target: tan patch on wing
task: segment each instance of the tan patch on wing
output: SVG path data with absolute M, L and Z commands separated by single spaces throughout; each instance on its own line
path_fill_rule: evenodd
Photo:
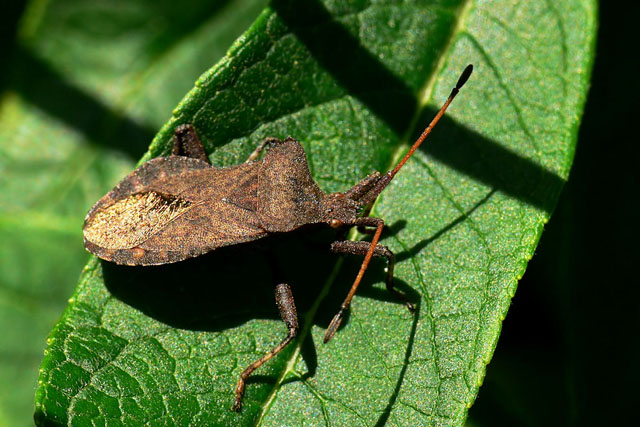
M 85 225 L 84 230 L 84 238 L 100 247 L 108 249 L 126 249 L 135 247 L 155 234 L 177 217 L 190 209 L 194 204 L 190 201 L 177 197 L 164 195 L 152 191 L 131 195 L 95 212 Z

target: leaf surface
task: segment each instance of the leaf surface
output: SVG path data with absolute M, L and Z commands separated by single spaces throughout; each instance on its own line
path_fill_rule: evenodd
M 13 2 L 0 16 L 3 37 L 13 26 L 18 34 L 11 40 L 2 40 L 5 52 L 0 78 L 0 249 L 0 330 L 0 426 L 33 426 L 34 394 L 47 336 L 65 307 L 89 254 L 82 247 L 82 220 L 91 205 L 132 169 L 159 127 L 202 71 L 223 56 L 230 43 L 247 28 L 264 7 L 264 1 L 246 1 L 212 4 L 199 1 L 180 2 L 182 9 L 171 8 L 172 1 L 138 2 L 118 1 L 100 4 L 54 0 L 50 2 L 30 2 L 24 11 L 11 9 L 24 2 Z
M 322 334 L 353 280 L 361 260 L 326 255 L 326 235 L 311 233 L 288 236 L 274 243 L 273 256 L 292 286 L 303 327 L 296 342 L 264 366 L 248 384 L 242 414 L 230 413 L 234 386 L 242 369 L 285 337 L 271 294 L 272 263 L 258 251 L 245 246 L 221 250 L 196 260 L 155 268 L 125 268 L 91 259 L 62 318 L 50 336 L 36 397 L 38 422 L 75 423 L 269 425 L 329 424 L 346 425 L 462 425 L 479 387 L 498 338 L 501 321 L 569 172 L 592 61 L 595 13 L 593 1 L 570 1 L 557 5 L 542 1 L 511 4 L 459 1 L 313 3 L 273 2 L 219 63 L 201 76 L 157 135 L 143 160 L 169 153 L 174 127 L 191 122 L 200 133 L 214 165 L 230 165 L 242 162 L 262 138 L 294 136 L 304 144 L 313 176 L 325 191 L 344 191 L 374 169 L 384 171 L 394 164 L 444 100 L 467 63 L 475 64 L 474 74 L 439 127 L 378 200 L 372 215 L 383 217 L 390 227 L 383 242 L 397 254 L 396 283 L 419 307 L 415 318 L 384 289 L 384 263 L 374 262 L 342 328 L 331 342 L 322 346 Z

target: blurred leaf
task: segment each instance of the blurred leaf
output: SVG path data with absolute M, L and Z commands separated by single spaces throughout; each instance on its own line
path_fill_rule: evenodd
M 155 138 L 145 159 L 169 152 L 174 127 L 193 122 L 217 166 L 241 163 L 263 136 L 294 136 L 305 145 L 312 173 L 326 191 L 344 190 L 373 169 L 387 170 L 442 103 L 466 63 L 474 63 L 476 71 L 444 121 L 380 199 L 373 213 L 391 224 L 385 242 L 397 254 L 396 282 L 420 307 L 414 319 L 384 289 L 382 263 L 373 265 L 343 328 L 329 345 L 317 345 L 352 281 L 360 260 L 340 260 L 321 251 L 326 236 L 302 234 L 274 243 L 273 256 L 281 263 L 293 288 L 304 326 L 296 343 L 260 369 L 248 386 L 242 414 L 229 412 L 236 380 L 244 367 L 273 347 L 285 335 L 270 290 L 272 265 L 251 247 L 229 248 L 195 260 L 154 268 L 121 267 L 91 259 L 64 315 L 52 333 L 42 368 L 36 400 L 38 422 L 78 423 L 239 424 L 293 425 L 311 422 L 339 424 L 461 425 L 482 381 L 510 300 L 569 172 L 592 60 L 595 12 L 592 1 L 575 1 L 554 5 L 539 0 L 516 5 L 445 1 L 395 4 L 369 4 L 334 2 L 274 3 L 234 45 L 222 61 L 202 76 Z M 104 79 L 86 77 L 82 84 L 104 86 Z M 202 46 L 192 42 L 190 48 L 195 56 Z M 145 117 L 132 109 L 131 118 Z
M 3 67 L 3 90 L 0 100 L 0 258 L 0 358 L 0 426 L 33 425 L 33 398 L 46 337 L 63 310 L 88 256 L 82 245 L 82 220 L 89 207 L 133 167 L 133 160 L 141 155 L 158 127 L 202 71 L 220 58 L 233 40 L 247 28 L 264 7 L 264 1 L 208 2 L 181 2 L 181 8 L 176 9 L 173 2 L 104 2 L 96 8 L 96 3 L 54 1 L 30 3 L 23 17 L 15 45 L 5 45 L 8 60 Z M 10 16 L 16 21 L 19 11 Z

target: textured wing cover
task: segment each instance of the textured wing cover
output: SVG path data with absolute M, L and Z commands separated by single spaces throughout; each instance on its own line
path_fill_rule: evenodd
M 176 262 L 205 253 L 220 247 L 254 240 L 265 236 L 266 232 L 260 225 L 256 216 L 257 184 L 257 171 L 261 164 L 244 164 L 229 168 L 215 168 L 202 161 L 185 157 L 174 156 L 150 160 L 128 176 L 92 208 L 85 219 L 84 229 L 85 247 L 91 252 L 106 260 L 128 265 L 149 265 Z

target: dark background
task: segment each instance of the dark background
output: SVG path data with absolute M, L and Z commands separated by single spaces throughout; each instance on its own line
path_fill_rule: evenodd
M 604 2 L 600 3 L 600 21 L 592 82 L 580 130 L 574 165 L 554 213 L 513 299 L 498 345 L 475 404 L 469 412 L 469 424 L 486 426 L 597 425 L 631 425 L 637 418 L 639 369 L 638 328 L 639 280 L 634 268 L 638 265 L 638 212 L 639 180 L 638 136 L 640 84 L 640 63 L 636 46 L 639 9 L 637 3 Z

